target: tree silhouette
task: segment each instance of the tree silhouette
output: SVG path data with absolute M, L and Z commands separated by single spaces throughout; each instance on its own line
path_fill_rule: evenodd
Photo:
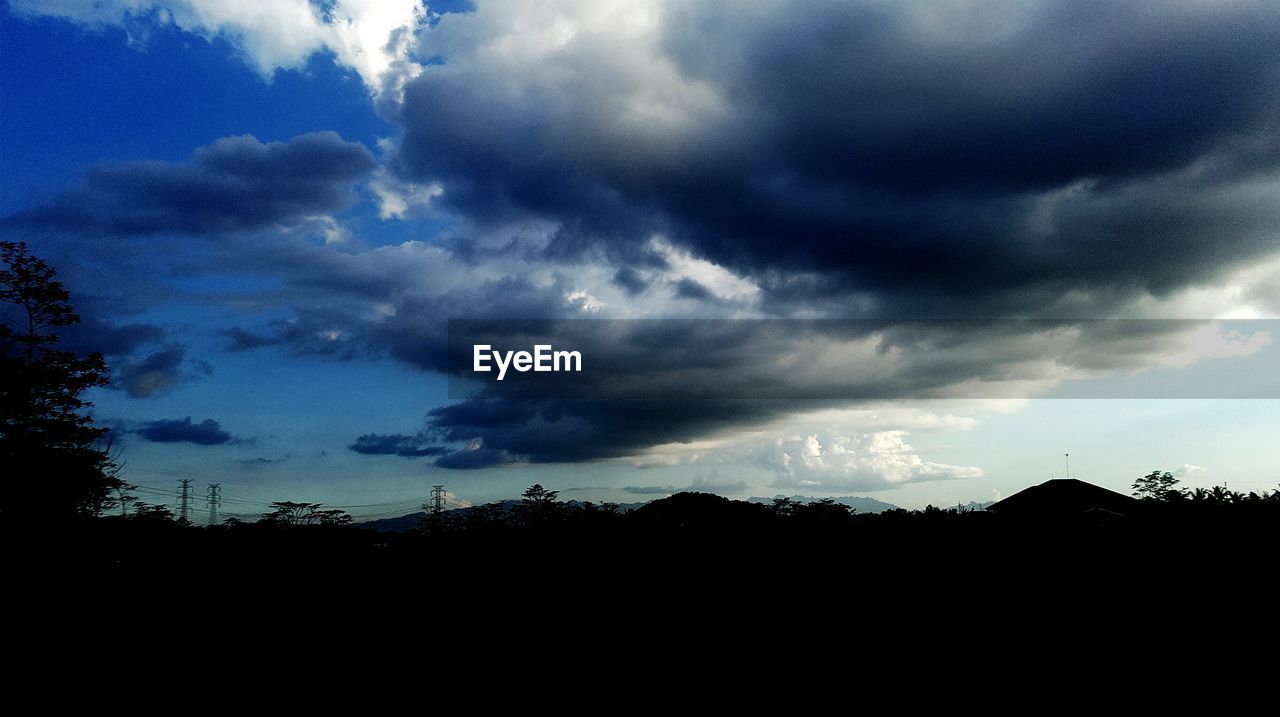
M 116 473 L 108 448 L 101 446 L 108 429 L 95 426 L 91 417 L 83 412 L 93 405 L 81 397 L 85 390 L 108 384 L 107 370 L 100 353 L 84 357 L 56 348 L 58 329 L 80 321 L 69 302 L 69 293 L 55 278 L 55 269 L 30 253 L 25 243 L 0 242 L 0 364 L 0 459 L 6 467 L 6 484 L 0 492 L 0 514 L 7 518 L 39 516 L 43 519 L 98 513 L 116 503 L 116 490 L 123 485 Z
M 539 484 L 534 484 L 522 493 L 522 499 L 518 508 L 520 517 L 524 518 L 526 522 L 537 523 L 544 523 L 562 515 L 562 506 L 556 502 L 559 491 L 548 490 Z
M 849 506 L 838 502 L 830 498 L 823 498 L 798 506 L 795 511 L 795 516 L 799 519 L 815 523 L 839 523 L 848 519 L 856 511 Z
M 336 509 L 323 509 L 322 504 L 285 501 L 271 503 L 273 511 L 262 515 L 263 523 L 282 526 L 327 525 L 331 526 L 350 524 L 352 517 L 344 511 Z
M 1168 500 L 1180 493 L 1174 488 L 1179 481 L 1169 472 L 1156 470 L 1143 477 L 1136 480 L 1132 485 L 1132 492 L 1136 497 L 1147 500 Z
M 137 501 L 134 505 L 134 511 L 131 517 L 134 521 L 154 525 L 175 523 L 175 516 L 167 505 L 160 504 L 153 504 Z
M 794 515 L 800 504 L 791 498 L 783 496 L 775 496 L 772 501 L 769 507 L 773 514 L 781 518 L 788 518 Z
M 545 506 L 554 503 L 557 499 L 558 491 L 549 491 L 539 484 L 534 484 L 522 493 L 522 503 L 533 506 Z

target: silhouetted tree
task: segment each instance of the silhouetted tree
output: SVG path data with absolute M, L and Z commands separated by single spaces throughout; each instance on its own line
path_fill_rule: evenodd
M 1168 500 L 1174 495 L 1180 494 L 1174 489 L 1179 481 L 1169 472 L 1156 470 L 1143 477 L 1136 480 L 1132 485 L 1132 492 L 1136 497 L 1147 500 Z
M 510 511 L 504 506 L 500 504 L 484 504 L 468 510 L 465 518 L 464 527 L 469 530 L 481 531 L 487 529 L 503 526 L 509 523 Z
M 102 356 L 96 353 L 83 357 L 56 348 L 58 329 L 79 322 L 63 285 L 55 279 L 55 270 L 44 261 L 31 255 L 25 243 L 0 242 L 0 318 L 0 454 L 7 480 L 0 493 L 0 514 L 8 518 L 25 515 L 45 518 L 97 513 L 116 502 L 115 491 L 123 485 L 116 473 L 108 450 L 100 445 L 108 429 L 97 427 L 84 411 L 93 405 L 81 397 L 85 390 L 108 384 L 108 375 Z
M 549 491 L 539 484 L 534 484 L 522 493 L 522 503 L 534 506 L 543 506 L 553 504 L 557 499 L 558 491 Z
M 166 505 L 160 504 L 149 504 L 141 501 L 134 503 L 134 510 L 130 517 L 134 521 L 153 524 L 167 524 L 176 522 L 173 512 Z
M 534 484 L 522 493 L 522 501 L 518 507 L 520 516 L 527 522 L 544 523 L 563 514 L 563 506 L 557 503 L 558 491 L 547 490 L 539 484 Z
M 846 520 L 855 512 L 853 508 L 829 498 L 824 498 L 797 506 L 793 514 L 798 518 L 807 521 L 826 523 L 838 523 Z
M 262 515 L 261 520 L 269 524 L 283 526 L 328 525 L 345 525 L 351 522 L 351 516 L 344 511 L 335 509 L 323 509 L 322 504 L 285 501 L 271 503 L 273 511 Z
M 793 516 L 800 504 L 791 498 L 782 496 L 775 496 L 769 506 L 774 515 L 781 518 L 787 518 Z
M 129 508 L 137 502 L 137 497 L 129 493 L 137 487 L 121 480 L 114 488 L 114 499 L 111 506 L 104 505 L 99 512 L 104 512 L 109 506 L 119 510 L 121 515 L 127 517 L 129 513 Z M 112 472 L 118 475 L 118 470 Z

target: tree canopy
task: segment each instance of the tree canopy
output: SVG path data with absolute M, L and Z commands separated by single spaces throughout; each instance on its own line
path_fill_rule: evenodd
M 1177 493 L 1175 486 L 1180 482 L 1171 472 L 1155 470 L 1150 473 L 1136 480 L 1131 486 L 1134 496 L 1146 500 L 1169 500 L 1172 494 Z
M 272 511 L 262 515 L 261 519 L 264 523 L 281 526 L 292 526 L 325 525 L 332 526 L 349 524 L 352 520 L 350 515 L 340 509 L 324 509 L 322 504 L 290 501 L 278 501 L 271 504 Z
M 93 405 L 82 397 L 87 389 L 108 385 L 108 370 L 100 353 L 82 356 L 58 348 L 58 330 L 81 320 L 69 302 L 69 293 L 55 277 L 56 271 L 43 260 L 32 255 L 25 243 L 0 242 L 0 458 L 6 467 L 6 484 L 0 492 L 0 514 L 7 519 L 39 515 L 42 519 L 99 513 L 114 502 L 117 489 L 122 486 L 105 444 L 108 429 L 96 426 L 87 411 Z

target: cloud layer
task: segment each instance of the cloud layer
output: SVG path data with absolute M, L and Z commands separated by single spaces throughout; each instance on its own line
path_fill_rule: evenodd
M 776 401 L 599 400 L 464 401 L 431 408 L 423 425 L 351 438 L 351 452 L 428 459 L 445 468 L 614 460 L 779 421 L 838 401 L 800 402 L 802 396 L 975 395 L 966 385 L 1000 383 L 1028 396 L 1069 380 L 1255 353 L 1266 339 L 1229 341 L 1199 324 L 1117 332 L 1087 318 L 1206 318 L 1280 310 L 1280 7 L 1266 3 L 962 2 L 627 2 L 623 0 L 483 0 L 467 13 L 435 3 L 277 0 L 249 4 L 178 0 L 114 0 L 57 6 L 15 1 L 16 11 L 141 30 L 161 23 L 230 40 L 264 76 L 326 51 L 364 78 L 382 115 L 401 129 L 377 154 L 330 131 L 267 144 L 247 136 L 221 139 L 182 162 L 137 162 L 98 166 L 57 198 L 3 220 L 7 230 L 108 237 L 113 243 L 82 249 L 127 280 L 111 299 L 217 305 L 219 343 L 230 352 L 283 351 L 303 360 L 388 357 L 427 372 L 446 370 L 446 318 L 684 318 L 1057 319 L 1057 327 L 957 323 L 874 332 L 813 331 L 800 352 L 765 330 L 729 338 L 686 331 L 605 337 L 583 348 L 621 365 L 639 340 L 667 351 L 644 381 L 667 396 L 688 396 L 715 382 L 719 398 L 774 384 L 805 387 Z M 978 475 L 976 468 L 931 462 L 911 449 L 901 426 L 795 434 L 756 459 L 784 486 L 838 491 Z M 120 382 L 134 397 L 157 395 L 196 373 L 187 349 L 145 321 L 113 317 L 92 332 L 121 353 Z M 194 297 L 172 287 L 194 276 L 246 276 L 265 281 Z M 363 225 L 337 218 L 359 186 L 378 200 Z M 192 240 L 170 253 L 149 247 L 147 238 L 170 233 Z
M 353 182 L 372 171 L 376 163 L 362 144 L 344 141 L 333 131 L 296 136 L 288 142 L 263 143 L 251 136 L 228 137 L 196 150 L 188 163 L 140 162 L 101 165 L 89 171 L 79 184 L 48 203 L 3 219 L 8 228 L 41 228 L 84 233 L 139 236 L 165 233 L 217 235 L 289 225 L 345 207 Z
M 399 120 L 405 128 L 394 165 L 408 178 L 443 186 L 439 202 L 476 222 L 542 218 L 557 226 L 551 251 L 564 255 L 598 250 L 629 262 L 654 232 L 701 256 L 756 279 L 776 305 L 808 305 L 833 295 L 854 311 L 853 298 L 870 294 L 872 311 L 895 315 L 1100 315 L 1143 293 L 1163 294 L 1222 273 L 1274 249 L 1279 184 L 1280 10 L 1263 4 L 965 3 L 866 2 L 756 3 L 748 10 L 717 3 L 566 2 L 481 3 L 475 13 L 449 16 L 423 32 L 421 43 L 446 57 L 408 83 Z M 624 270 L 620 281 L 633 293 L 641 286 Z M 697 285 L 684 282 L 679 294 L 698 299 Z
M 829 435 L 794 436 L 776 441 L 771 452 L 763 456 L 766 464 L 776 472 L 775 487 L 815 490 L 830 492 L 880 490 L 912 482 L 973 478 L 983 476 L 982 470 L 976 467 L 941 464 L 924 460 L 906 441 L 909 432 L 898 430 L 865 433 L 859 436 Z

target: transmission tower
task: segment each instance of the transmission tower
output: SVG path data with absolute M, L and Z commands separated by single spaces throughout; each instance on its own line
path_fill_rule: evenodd
M 181 485 L 179 495 L 179 520 L 185 522 L 189 521 L 189 515 L 191 499 L 191 487 L 192 479 L 183 479 L 179 481 Z
M 220 483 L 208 484 L 206 499 L 206 505 L 208 509 L 208 525 L 218 525 L 218 513 L 220 506 L 221 497 L 220 488 Z
M 444 512 L 445 508 L 445 499 L 446 493 L 443 485 L 434 485 L 432 489 L 429 505 L 429 512 L 433 515 L 438 515 Z

